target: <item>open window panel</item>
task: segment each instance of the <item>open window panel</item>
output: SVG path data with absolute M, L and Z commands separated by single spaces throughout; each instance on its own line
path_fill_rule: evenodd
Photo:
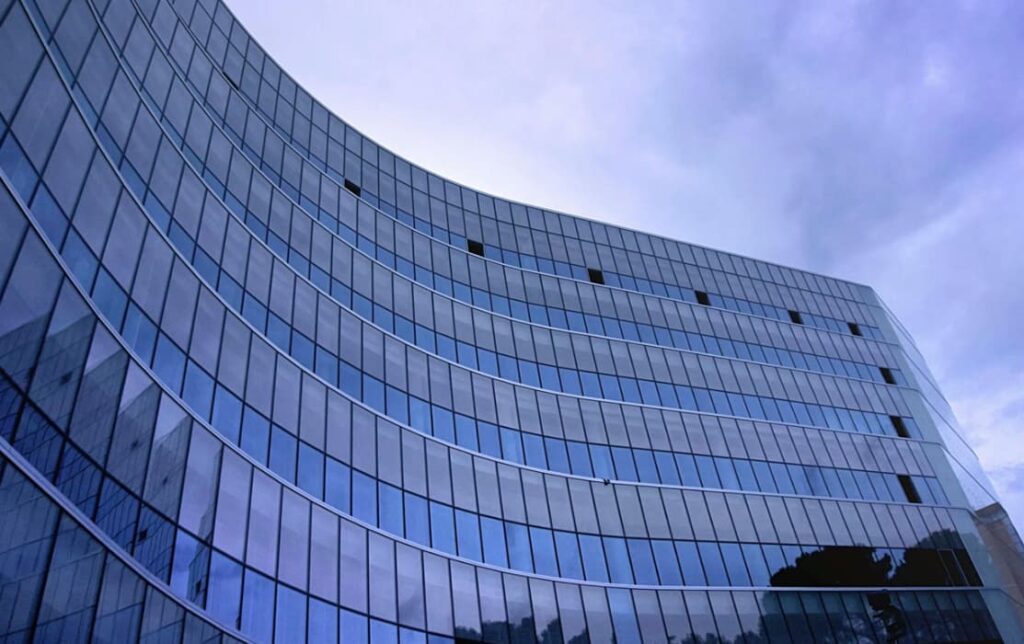
M 357 196 L 361 196 L 361 188 L 357 184 L 352 181 L 348 179 L 344 179 L 344 186 L 348 191 Z
M 898 475 L 898 479 L 909 503 L 920 503 L 922 502 L 920 494 L 919 494 L 913 481 L 909 475 Z
M 467 239 L 467 250 L 471 253 L 483 257 L 484 255 L 484 247 L 483 242 L 471 239 Z
M 890 416 L 890 420 L 898 436 L 905 438 L 910 438 L 910 432 L 903 418 L 896 416 Z
M 697 302 L 702 305 L 706 306 L 710 306 L 711 304 L 708 293 L 699 290 L 695 290 L 695 294 Z
M 600 269 L 592 268 L 588 268 L 588 275 L 590 282 L 597 284 L 605 284 L 603 273 Z

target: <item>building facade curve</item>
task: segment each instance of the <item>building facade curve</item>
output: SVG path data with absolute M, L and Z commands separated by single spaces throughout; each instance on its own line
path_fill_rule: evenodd
M 586 642 L 1019 641 L 1023 638 L 1018 539 L 910 336 L 870 288 L 496 198 L 440 178 L 381 148 L 319 104 L 279 68 L 218 0 L 0 0 L 0 429 L 0 632 L 13 641 L 111 641 L 448 642 Z

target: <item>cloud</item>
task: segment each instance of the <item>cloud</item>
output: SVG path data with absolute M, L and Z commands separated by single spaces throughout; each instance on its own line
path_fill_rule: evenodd
M 1024 348 L 1019 320 L 1024 319 L 1024 181 L 1024 37 L 1024 4 L 1013 2 L 871 2 L 555 3 L 338 3 L 323 0 L 285 3 L 229 3 L 271 53 L 313 93 L 366 134 L 419 164 L 477 188 L 524 201 L 871 284 L 913 333 L 1019 526 L 1024 524 L 1024 456 L 1021 452 Z

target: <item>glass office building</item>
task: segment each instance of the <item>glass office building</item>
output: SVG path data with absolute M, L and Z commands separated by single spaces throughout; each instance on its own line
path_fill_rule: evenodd
M 3 641 L 230 641 L 422 643 L 431 642 L 841 642 L 1020 641 L 1020 543 L 913 343 L 871 288 L 508 201 L 449 182 L 381 148 L 327 110 L 284 73 L 218 0 L 0 0 L 0 631 Z

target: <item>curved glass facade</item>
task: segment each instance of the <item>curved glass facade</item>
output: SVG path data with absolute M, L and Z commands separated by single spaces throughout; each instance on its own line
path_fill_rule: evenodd
M 0 507 L 0 631 L 13 641 L 248 639 L 287 642 L 592 642 L 1015 641 L 1021 637 L 1017 603 L 975 523 L 994 497 L 910 340 L 869 288 L 493 198 L 435 176 L 375 145 L 314 101 L 273 63 L 221 3 L 156 0 L 0 0 Z

